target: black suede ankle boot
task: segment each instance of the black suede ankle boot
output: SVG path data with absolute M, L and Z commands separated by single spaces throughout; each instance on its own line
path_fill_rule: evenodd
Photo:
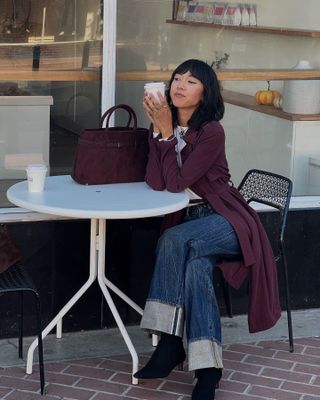
M 164 333 L 162 333 L 161 338 L 155 350 L 147 364 L 141 369 L 134 374 L 134 377 L 140 379 L 146 379 L 163 378 L 169 375 L 170 372 L 178 365 L 183 363 L 186 357 L 186 354 L 183 345 L 182 338 Z
M 192 400 L 213 400 L 215 397 L 215 391 L 217 383 L 220 381 L 222 374 L 222 370 L 215 368 L 203 368 L 205 369 L 200 369 L 196 371 L 196 375 L 197 381 L 196 385 L 192 393 Z

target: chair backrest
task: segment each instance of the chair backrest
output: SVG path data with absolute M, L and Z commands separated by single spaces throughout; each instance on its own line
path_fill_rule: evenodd
M 247 202 L 248 203 L 252 202 L 252 201 L 268 205 L 279 210 L 280 214 L 280 239 L 282 242 L 284 233 L 289 205 L 292 192 L 292 181 L 286 177 L 266 171 L 253 169 L 248 171 L 242 180 L 238 188 L 239 191 Z

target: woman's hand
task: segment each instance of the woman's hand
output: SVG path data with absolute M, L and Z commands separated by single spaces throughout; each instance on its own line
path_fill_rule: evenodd
M 168 104 L 165 98 L 158 91 L 159 102 L 153 94 L 144 93 L 143 106 L 146 114 L 152 123 L 154 127 L 154 132 L 160 132 L 163 138 L 168 138 L 173 135 L 172 122 L 172 114 Z

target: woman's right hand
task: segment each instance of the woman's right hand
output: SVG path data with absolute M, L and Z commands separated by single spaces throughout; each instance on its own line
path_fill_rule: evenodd
M 154 127 L 154 132 L 158 132 L 161 133 L 162 137 L 165 138 L 172 136 L 172 114 L 166 99 L 162 96 L 160 92 L 158 94 L 160 102 L 157 100 L 153 94 L 149 94 L 145 92 L 143 102 L 143 106 L 146 114 Z

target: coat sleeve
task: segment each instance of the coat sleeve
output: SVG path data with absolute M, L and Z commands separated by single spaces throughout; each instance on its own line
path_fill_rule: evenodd
M 163 179 L 166 189 L 172 192 L 180 192 L 191 186 L 207 173 L 210 168 L 217 162 L 224 153 L 225 149 L 225 136 L 222 126 L 215 123 L 210 123 L 201 130 L 195 143 L 192 144 L 193 148 L 180 169 L 178 165 L 174 146 L 167 143 L 160 142 L 161 147 L 160 156 L 160 164 L 162 169 Z

